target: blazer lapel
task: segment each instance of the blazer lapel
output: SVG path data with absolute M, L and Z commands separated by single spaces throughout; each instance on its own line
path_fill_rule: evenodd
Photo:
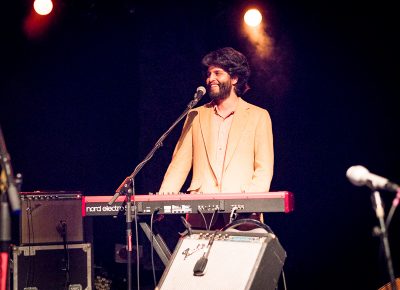
M 243 133 L 249 116 L 248 108 L 247 104 L 244 100 L 240 99 L 236 111 L 235 109 L 234 118 L 229 132 L 228 143 L 225 157 L 224 166 L 224 171 L 225 171 L 231 160 Z
M 216 140 L 212 137 L 216 135 L 212 132 L 213 128 L 212 123 L 212 115 L 214 111 L 213 105 L 209 104 L 205 109 L 200 111 L 200 123 L 201 131 L 205 148 L 207 153 L 207 157 L 214 174 L 216 176 L 215 171 L 216 173 L 215 167 L 216 145 Z

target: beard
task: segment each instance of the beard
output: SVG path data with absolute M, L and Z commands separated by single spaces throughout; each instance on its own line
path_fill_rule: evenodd
M 219 83 L 219 89 L 217 92 L 209 90 L 209 95 L 212 100 L 223 100 L 227 98 L 230 94 L 232 87 L 232 85 L 230 81 L 225 82 Z

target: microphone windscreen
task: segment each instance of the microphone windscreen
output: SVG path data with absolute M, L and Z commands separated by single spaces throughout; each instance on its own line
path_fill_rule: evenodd
M 346 173 L 347 178 L 349 179 L 351 183 L 357 186 L 360 186 L 365 185 L 366 179 L 366 177 L 369 173 L 369 171 L 364 167 L 360 165 L 356 165 L 349 168 Z
M 208 259 L 203 256 L 196 262 L 196 263 L 193 270 L 193 275 L 196 276 L 202 276 L 204 275 L 204 271 L 208 261 Z
M 197 92 L 201 91 L 203 95 L 207 92 L 206 91 L 205 87 L 201 86 L 199 86 L 196 91 Z

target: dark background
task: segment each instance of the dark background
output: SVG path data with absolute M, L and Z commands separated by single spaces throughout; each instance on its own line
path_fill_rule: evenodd
M 242 10 L 253 1 L 127 1 L 74 0 L 56 2 L 52 18 L 38 30 L 41 34 L 28 34 L 23 26 L 31 11 L 31 2 L 18 0 L 3 3 L 1 25 L 1 52 L 0 121 L 15 173 L 23 173 L 22 191 L 47 190 L 81 191 L 86 195 L 113 195 L 116 189 L 144 158 L 158 139 L 178 117 L 192 98 L 197 87 L 205 84 L 200 69 L 200 61 L 203 55 L 216 48 L 231 46 L 247 54 L 252 66 L 251 90 L 243 98 L 269 110 L 273 122 L 275 153 L 275 171 L 271 191 L 290 190 L 295 196 L 295 211 L 289 214 L 276 213 L 266 214 L 266 223 L 274 230 L 288 255 L 284 268 L 288 289 L 377 289 L 389 280 L 378 237 L 372 236 L 372 228 L 378 224 L 367 187 L 353 187 L 346 177 L 346 170 L 353 165 L 362 164 L 372 172 L 399 182 L 399 153 L 398 84 L 395 18 L 393 5 L 386 2 L 370 4 L 362 1 L 331 2 L 275 0 L 258 2 L 268 24 L 266 30 L 273 40 L 273 54 L 267 60 L 258 58 L 249 42 L 240 32 Z M 124 242 L 124 219 L 93 218 L 95 263 L 116 281 L 124 276 L 125 265 L 115 265 L 113 258 L 114 244 Z M 178 125 L 135 179 L 136 194 L 145 194 L 158 191 L 182 125 Z M 395 274 L 399 276 L 399 216 L 396 212 L 389 230 Z M 174 241 L 180 225 L 171 217 L 164 229 Z M 382 192 L 387 214 L 395 194 Z M 143 278 L 142 283 L 152 285 L 152 279 Z M 209 101 L 206 95 L 199 104 Z

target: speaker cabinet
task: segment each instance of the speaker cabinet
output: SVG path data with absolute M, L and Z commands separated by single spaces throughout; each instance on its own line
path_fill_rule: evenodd
M 209 242 L 215 232 L 205 231 L 193 231 L 193 233 L 180 239 L 168 264 L 161 278 L 157 289 L 163 290 L 198 289 L 211 290 L 209 289 L 227 290 L 256 289 L 275 290 L 277 286 L 286 257 L 286 253 L 275 235 L 270 233 L 228 232 L 219 232 L 215 237 L 213 242 L 210 247 Z M 208 252 L 207 264 L 204 271 L 204 275 L 199 276 L 194 275 L 194 269 L 198 262 Z
M 69 192 L 23 192 L 21 196 L 20 236 L 20 245 L 48 244 L 63 244 L 65 236 L 67 243 L 80 243 L 84 241 L 84 237 L 82 211 L 82 196 L 79 192 L 75 193 Z

